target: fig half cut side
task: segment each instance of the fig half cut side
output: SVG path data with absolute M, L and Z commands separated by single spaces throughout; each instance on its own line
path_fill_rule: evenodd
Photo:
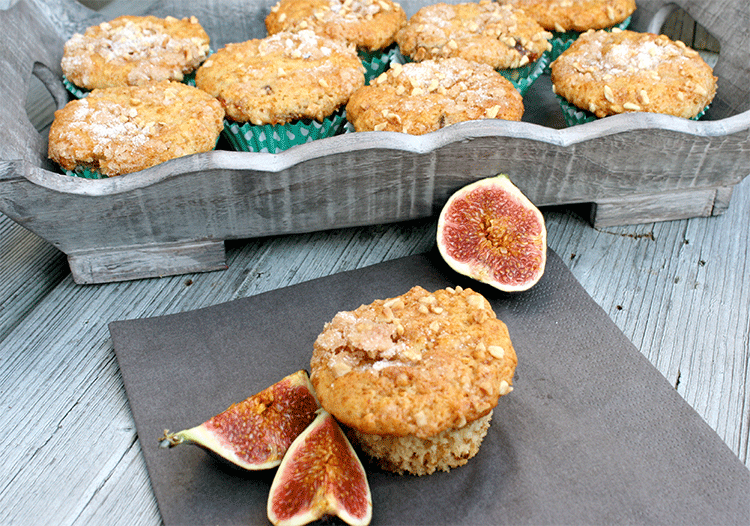
M 460 189 L 447 200 L 438 219 L 437 234 L 438 249 L 443 258 L 455 271 L 506 292 L 524 291 L 537 284 L 544 272 L 546 262 L 547 236 L 544 218 L 540 211 L 510 180 L 506 174 L 479 180 Z
M 275 526 L 301 526 L 327 516 L 337 516 L 346 523 L 353 526 L 365 526 L 370 523 L 372 515 L 372 499 L 365 471 L 355 451 L 334 418 L 322 408 L 316 419 L 292 444 L 277 471 L 271 487 L 267 505 L 268 518 Z
M 278 466 L 291 443 L 315 419 L 320 406 L 306 370 L 300 370 L 241 402 L 232 405 L 224 411 L 195 427 L 174 433 L 165 430 L 159 442 L 162 447 L 172 447 L 182 444 L 193 444 L 218 455 L 236 465 L 249 470 L 262 470 Z

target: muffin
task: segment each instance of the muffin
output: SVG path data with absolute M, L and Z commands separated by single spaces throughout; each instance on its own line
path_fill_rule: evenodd
M 246 151 L 274 151 L 335 134 L 342 130 L 345 120 L 342 109 L 353 92 L 364 84 L 364 69 L 352 45 L 315 34 L 308 29 L 295 32 L 285 32 L 240 43 L 231 43 L 216 52 L 196 72 L 196 86 L 217 98 L 224 107 L 228 120 L 225 133 L 236 149 Z
M 551 66 L 551 77 L 555 93 L 576 108 L 590 113 L 596 118 L 627 112 L 647 112 L 667 114 L 685 118 L 694 118 L 703 112 L 715 96 L 717 78 L 699 54 L 678 41 L 673 41 L 663 35 L 625 31 L 592 31 L 581 35 Z
M 506 326 L 496 316 L 487 299 L 470 289 L 450 288 L 430 292 L 417 286 L 402 295 L 337 313 L 316 339 L 311 362 L 311 379 L 322 406 L 343 424 L 356 444 L 382 468 L 393 472 L 426 475 L 439 470 L 446 471 L 464 464 L 477 453 L 500 397 L 512 391 L 512 382 L 517 360 Z
M 636 0 L 497 0 L 500 4 L 513 6 L 521 9 L 547 30 L 562 33 L 571 31 L 582 32 L 592 29 L 602 29 L 611 27 L 623 22 L 636 10 Z
M 271 10 L 265 20 L 266 27 L 269 34 L 285 31 L 311 30 L 323 36 L 344 41 L 355 46 L 366 70 L 365 75 L 368 83 L 387 68 L 398 52 L 398 47 L 394 44 L 396 32 L 406 23 L 406 14 L 399 4 L 391 0 L 280 0 Z
M 546 29 L 552 32 L 551 44 L 550 61 L 555 60 L 581 33 L 592 29 L 596 30 L 610 28 L 626 29 L 630 22 L 630 17 L 636 8 L 635 0 L 496 0 L 500 3 L 520 8 Z
M 510 6 L 505 6 L 487 0 L 476 3 L 447 4 L 441 3 L 425 6 L 417 11 L 398 34 L 396 39 L 402 54 L 415 61 L 456 57 L 489 65 L 498 70 L 508 70 L 514 77 L 506 75 L 509 80 L 528 78 L 530 72 L 535 72 L 532 82 L 543 71 L 545 63 L 538 63 L 545 53 L 551 50 L 549 39 L 553 36 L 522 11 Z M 531 82 L 523 85 L 523 92 Z M 525 68 L 522 76 L 521 69 Z
M 356 91 L 350 99 L 346 107 L 347 118 L 353 126 L 355 131 L 394 131 L 418 135 L 434 131 L 455 123 L 469 120 L 490 119 L 521 120 L 524 109 L 522 97 L 512 84 L 490 66 L 457 58 L 448 58 L 437 61 L 429 60 L 401 65 L 395 64 L 371 84 Z
M 118 176 L 144 169 L 177 157 L 213 150 L 223 127 L 224 110 L 216 99 L 196 88 L 172 81 L 162 81 L 133 86 L 94 89 L 87 97 L 70 101 L 61 109 L 56 111 L 50 130 L 48 151 L 49 157 L 71 174 L 91 178 Z
M 177 19 L 172 17 L 160 18 L 152 16 L 122 16 L 89 28 L 82 34 L 76 33 L 65 43 L 61 67 L 69 87 L 83 90 L 141 84 L 149 82 L 166 80 L 183 81 L 186 75 L 191 74 L 208 57 L 210 39 L 195 17 Z

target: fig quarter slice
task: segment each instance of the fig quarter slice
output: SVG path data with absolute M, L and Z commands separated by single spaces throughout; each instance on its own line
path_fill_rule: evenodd
M 507 292 L 527 290 L 537 283 L 545 271 L 547 240 L 545 221 L 540 211 L 510 180 L 506 174 L 479 180 L 460 189 L 448 199 L 439 216 L 437 230 L 437 243 L 440 253 L 449 266 L 459 273 Z
M 236 465 L 249 470 L 262 470 L 278 466 L 291 443 L 315 419 L 320 406 L 306 370 L 300 370 L 241 402 L 232 405 L 226 410 L 195 427 L 174 433 L 165 430 L 159 445 L 170 448 L 182 444 L 193 444 L 214 453 Z
M 268 518 L 275 526 L 302 526 L 326 516 L 337 516 L 346 523 L 353 526 L 365 526 L 370 523 L 372 515 L 372 499 L 365 471 L 355 451 L 334 418 L 322 408 L 315 421 L 295 439 L 278 469 L 271 486 L 267 507 Z

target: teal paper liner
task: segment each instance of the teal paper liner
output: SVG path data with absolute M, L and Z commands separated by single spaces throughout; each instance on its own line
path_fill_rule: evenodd
M 545 52 L 534 62 L 519 68 L 497 70 L 501 75 L 512 83 L 522 96 L 524 95 L 538 77 L 542 75 L 550 62 L 550 52 Z
M 66 175 L 76 177 L 87 179 L 103 179 L 108 178 L 108 176 L 100 173 L 87 167 L 77 167 L 73 170 L 69 170 L 65 169 L 63 170 Z
M 223 134 L 234 149 L 238 151 L 278 153 L 297 145 L 336 135 L 343 132 L 346 121 L 345 110 L 342 108 L 321 122 L 315 120 L 303 119 L 290 124 L 264 125 L 253 125 L 249 123 L 241 123 L 225 120 Z
M 365 50 L 358 50 L 357 53 L 365 69 L 365 85 L 369 85 L 372 81 L 388 69 L 395 60 L 403 64 L 403 58 L 396 43 L 382 50 L 369 51 Z
M 68 92 L 72 94 L 75 98 L 80 99 L 86 97 L 90 91 L 84 88 L 80 88 L 72 83 L 67 77 L 63 75 L 62 80 L 64 86 Z
M 545 72 L 549 74 L 549 65 L 557 58 L 580 36 L 581 32 L 571 31 L 566 32 L 553 32 L 553 36 L 550 40 L 552 47 L 550 54 L 550 59 L 546 68 Z M 610 31 L 615 28 L 625 30 L 630 24 L 632 16 L 630 16 L 621 23 L 606 29 L 606 31 Z
M 596 115 L 586 110 L 581 109 L 572 104 L 561 96 L 557 95 L 561 108 L 563 112 L 566 124 L 569 127 L 595 121 L 598 119 Z M 710 106 L 710 105 L 704 108 L 699 114 L 694 117 L 690 118 L 690 120 L 698 120 L 703 117 L 703 116 Z

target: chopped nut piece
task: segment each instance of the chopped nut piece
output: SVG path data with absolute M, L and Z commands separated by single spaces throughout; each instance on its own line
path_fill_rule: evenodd
M 487 351 L 494 357 L 497 359 L 501 359 L 504 357 L 505 351 L 502 347 L 494 345 L 491 345 L 487 347 Z

